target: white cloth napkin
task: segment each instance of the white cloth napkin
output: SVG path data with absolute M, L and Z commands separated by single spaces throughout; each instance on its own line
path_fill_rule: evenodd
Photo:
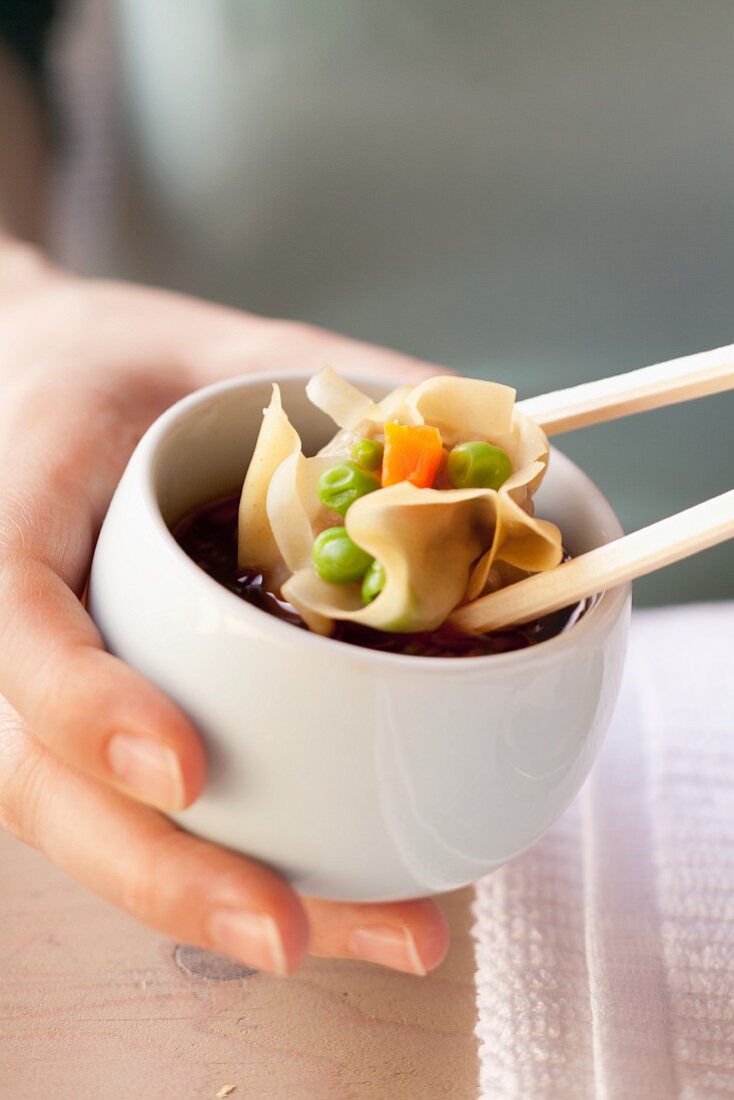
M 638 612 L 633 617 L 631 641 L 621 698 L 601 756 L 581 795 L 564 817 L 530 852 L 478 883 L 475 927 L 482 1100 L 721 1100 L 734 1097 L 734 602 Z

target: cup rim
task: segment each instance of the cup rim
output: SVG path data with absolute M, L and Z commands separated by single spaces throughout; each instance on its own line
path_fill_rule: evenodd
M 338 653 L 360 664 L 385 665 L 397 673 L 401 669 L 429 674 L 438 672 L 485 675 L 491 670 L 520 664 L 537 665 L 556 659 L 564 648 L 581 643 L 590 635 L 606 634 L 624 611 L 631 588 L 629 583 L 606 590 L 597 596 L 596 601 L 569 630 L 529 647 L 503 653 L 470 657 L 430 657 L 381 651 L 355 645 L 298 628 L 250 604 L 213 579 L 179 546 L 164 519 L 157 498 L 154 481 L 160 448 L 178 422 L 197 406 L 233 390 L 247 389 L 258 385 L 309 380 L 314 372 L 299 370 L 279 372 L 259 372 L 219 381 L 196 390 L 173 404 L 153 422 L 139 442 L 135 457 L 140 481 L 141 501 L 151 527 L 160 538 L 161 547 L 177 568 L 188 574 L 190 581 L 231 615 L 235 615 L 250 627 L 256 627 L 278 643 L 307 647 L 317 654 L 321 648 L 324 659 L 335 659 Z M 607 498 L 586 473 L 563 453 L 552 447 L 553 460 L 569 467 L 597 506 L 606 512 L 611 525 L 623 534 L 621 523 Z M 345 372 L 344 376 L 357 385 L 385 384 L 386 377 Z

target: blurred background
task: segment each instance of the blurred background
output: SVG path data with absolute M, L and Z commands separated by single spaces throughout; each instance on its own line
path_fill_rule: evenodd
M 301 318 L 517 387 L 521 397 L 734 341 L 734 9 L 730 1 L 573 0 L 311 0 L 94 0 L 64 3 L 0 0 L 0 34 L 31 75 L 53 123 L 55 156 L 46 233 L 55 254 L 77 270 L 162 284 L 268 314 Z M 734 486 L 734 394 L 730 394 L 558 437 L 559 447 L 582 465 L 610 497 L 628 531 Z M 734 551 L 730 543 L 637 583 L 639 603 L 734 597 Z

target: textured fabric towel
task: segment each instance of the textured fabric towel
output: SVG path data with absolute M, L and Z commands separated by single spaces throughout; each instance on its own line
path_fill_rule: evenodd
M 478 884 L 476 907 L 477 986 L 482 1100 L 721 1100 L 734 1097 L 734 603 L 638 612 L 633 617 L 630 648 L 620 701 L 601 756 L 579 799 L 553 829 L 529 852 Z

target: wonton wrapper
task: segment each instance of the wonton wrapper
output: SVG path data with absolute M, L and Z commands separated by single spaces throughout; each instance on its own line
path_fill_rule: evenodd
M 488 576 L 493 560 L 506 559 L 509 550 L 512 564 L 533 572 L 558 564 L 560 543 L 559 530 L 552 524 L 530 518 L 508 495 L 489 489 L 446 490 L 420 489 L 405 482 L 367 495 L 355 502 L 346 515 L 346 528 L 351 539 L 383 564 L 387 578 L 383 590 L 373 602 L 363 606 L 359 585 L 332 585 L 320 579 L 310 565 L 310 553 L 298 571 L 283 585 L 283 595 L 308 621 L 311 613 L 323 620 L 347 619 L 377 629 L 399 632 L 429 631 L 438 628 L 463 599 L 470 579 L 471 565 L 490 546 L 482 558 Z M 520 537 L 506 538 L 511 532 Z
M 327 415 L 342 429 L 353 429 L 359 421 L 369 417 L 378 407 L 373 401 L 327 365 L 316 375 L 311 378 L 306 386 L 306 393 L 312 403 Z
M 243 486 L 238 515 L 238 564 L 242 567 L 258 567 L 274 575 L 282 570 L 283 557 L 271 529 L 266 510 L 267 491 L 274 473 L 289 456 L 301 454 L 301 439 L 283 409 L 279 387 L 274 383 L 270 405 L 264 411 L 264 418 Z
M 454 377 L 430 378 L 416 387 L 401 387 L 376 404 L 328 367 L 307 384 L 309 398 L 343 429 L 316 458 L 304 458 L 297 435 L 281 408 L 277 387 L 260 436 L 267 432 L 261 458 L 252 479 L 248 471 L 241 512 L 240 538 L 244 529 L 249 547 L 258 547 L 259 559 L 240 551 L 240 562 L 263 563 L 263 546 L 281 575 L 291 573 L 281 592 L 315 631 L 328 632 L 334 620 L 347 619 L 380 630 L 415 632 L 434 629 L 465 599 L 473 599 L 484 591 L 494 562 L 506 562 L 508 565 L 532 573 L 559 565 L 562 555 L 560 530 L 553 523 L 533 519 L 531 495 L 540 484 L 547 464 L 549 446 L 542 430 L 514 407 L 515 391 L 508 386 Z M 346 514 L 345 524 L 349 537 L 385 567 L 385 588 L 371 604 L 363 605 L 359 584 L 333 585 L 321 580 L 310 562 L 314 537 L 323 529 L 343 522 L 318 501 L 318 478 L 337 456 L 348 456 L 355 438 L 379 431 L 387 420 L 410 424 L 430 423 L 439 429 L 448 447 L 467 440 L 485 439 L 505 449 L 512 462 L 513 474 L 500 489 L 421 490 L 406 481 L 359 498 Z M 256 530 L 247 532 L 248 516 L 254 516 Z M 253 460 L 261 457 L 260 439 Z

